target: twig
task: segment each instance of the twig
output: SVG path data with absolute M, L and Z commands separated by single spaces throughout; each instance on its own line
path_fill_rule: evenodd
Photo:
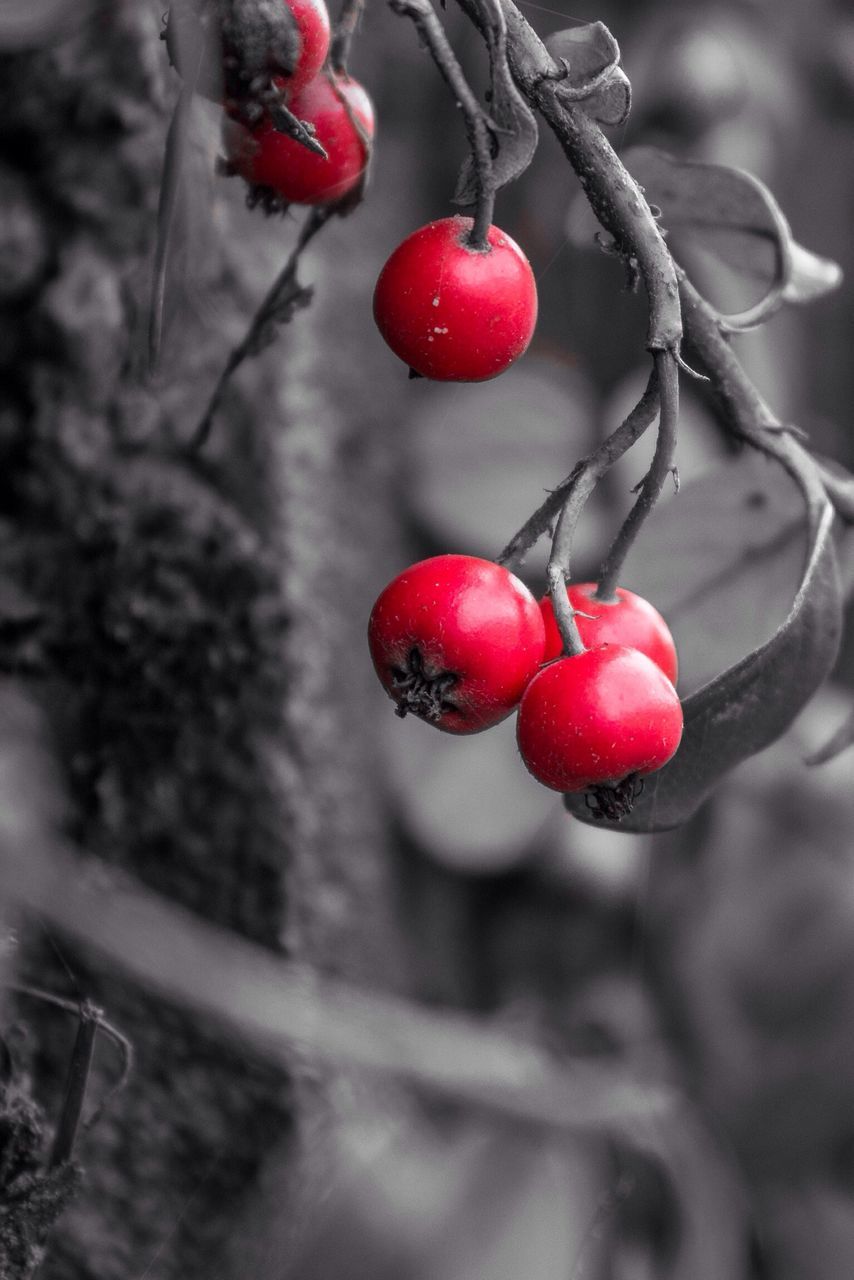
M 498 564 L 519 566 L 530 549 L 551 526 L 555 518 L 572 501 L 574 511 L 578 513 L 598 481 L 607 471 L 640 437 L 654 420 L 659 409 L 658 374 L 654 365 L 644 394 L 622 424 L 594 451 L 578 463 L 568 477 L 560 484 L 514 536 L 496 559 Z M 565 573 L 569 573 L 570 542 L 562 543 L 561 560 Z M 574 523 L 571 514 L 566 520 L 562 537 L 571 539 Z
M 623 524 L 605 558 L 601 568 L 595 598 L 604 601 L 613 601 L 624 561 L 641 527 L 657 501 L 668 477 L 673 471 L 678 422 L 678 368 L 675 355 L 671 352 L 661 351 L 654 354 L 654 364 L 660 396 L 660 422 L 655 452 L 651 465 L 641 484 L 639 496 Z
M 491 123 L 468 83 L 436 13 L 429 0 L 390 0 L 390 7 L 398 14 L 411 18 L 440 72 L 453 92 L 464 117 L 474 168 L 477 187 L 477 196 L 473 226 L 467 238 L 469 246 L 474 249 L 484 249 L 488 246 L 487 233 L 492 220 L 495 195 L 492 160 Z
M 208 439 L 214 418 L 219 408 L 231 377 L 247 357 L 259 353 L 272 339 L 272 331 L 277 324 L 287 323 L 296 309 L 310 302 L 311 292 L 300 287 L 295 278 L 301 254 L 313 238 L 334 214 L 334 206 L 314 208 L 304 222 L 297 242 L 282 270 L 259 307 L 244 338 L 232 351 L 218 380 L 204 413 L 186 446 L 187 451 L 195 452 L 202 448 Z
M 79 1023 L 70 1063 L 65 1096 L 48 1167 L 53 1169 L 70 1159 L 81 1117 L 101 1011 L 87 1000 L 79 1007 Z
M 117 1079 L 83 1124 L 83 1128 L 86 1132 L 95 1125 L 114 1098 L 125 1087 L 133 1066 L 133 1049 L 129 1040 L 103 1017 L 102 1011 L 88 1001 L 73 1000 L 27 983 L 12 982 L 4 985 L 12 992 L 50 1004 L 87 1022 L 95 1022 L 97 1030 L 103 1033 L 118 1048 L 121 1059 L 121 1067 Z
M 184 164 L 190 111 L 192 107 L 194 81 L 183 82 L 167 133 L 157 215 L 157 236 L 152 277 L 152 293 L 149 318 L 148 347 L 149 368 L 153 371 L 156 367 L 161 349 L 168 258 L 182 168 Z

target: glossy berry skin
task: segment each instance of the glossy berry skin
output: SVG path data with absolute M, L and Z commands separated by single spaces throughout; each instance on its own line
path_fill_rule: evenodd
M 581 640 L 586 649 L 606 644 L 618 644 L 639 650 L 657 664 L 672 683 L 677 683 L 678 663 L 674 641 L 665 621 L 655 608 L 642 597 L 624 588 L 616 588 L 616 600 L 608 602 L 595 599 L 596 583 L 567 583 L 567 594 L 572 608 L 578 612 L 575 620 Z M 563 646 L 550 599 L 547 594 L 540 602 L 546 630 L 546 662 L 561 655 Z
M 453 735 L 477 733 L 503 720 L 511 713 L 543 659 L 544 625 L 536 599 L 516 576 L 493 562 L 457 553 L 428 558 L 409 567 L 386 586 L 373 607 L 368 628 L 369 649 L 380 681 L 402 715 L 411 712 Z
M 284 0 L 293 13 L 300 38 L 300 52 L 293 71 L 289 77 L 276 77 L 276 83 L 283 88 L 289 101 L 294 94 L 298 93 L 320 72 L 328 53 L 331 33 L 329 13 L 323 0 Z
M 327 152 L 327 160 L 310 151 L 296 140 L 276 130 L 268 119 L 250 131 L 234 121 L 227 122 L 225 133 L 226 152 L 235 170 L 250 184 L 271 188 L 285 201 L 296 204 L 321 205 L 336 203 L 353 190 L 361 180 L 368 161 L 368 149 L 348 113 L 348 106 L 369 139 L 374 135 L 374 114 L 371 100 L 362 86 L 350 77 L 320 74 L 290 99 L 288 105 L 293 114 L 315 126 L 316 136 Z
M 472 218 L 457 216 L 432 222 L 407 237 L 392 254 L 379 275 L 374 294 L 374 317 L 382 336 L 397 356 L 419 375 L 436 380 L 478 382 L 495 377 L 522 355 L 531 341 L 537 318 L 537 291 L 531 267 L 517 243 L 493 225 L 486 234 L 490 250 L 472 250 L 465 241 L 472 226 Z
M 518 713 L 517 740 L 525 766 L 543 785 L 562 792 L 578 792 L 621 781 L 632 775 L 641 777 L 660 768 L 674 755 L 682 735 L 683 719 L 681 706 L 673 685 L 653 661 L 635 649 L 609 644 L 558 660 L 542 668 L 526 688 Z

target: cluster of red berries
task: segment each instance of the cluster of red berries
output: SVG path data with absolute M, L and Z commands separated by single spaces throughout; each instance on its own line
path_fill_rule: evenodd
M 619 818 L 629 811 L 640 780 L 671 759 L 679 744 L 683 725 L 681 705 L 674 686 L 678 669 L 674 642 L 663 618 L 646 600 L 620 587 L 613 602 L 596 599 L 594 583 L 571 584 L 567 589 L 585 651 L 565 657 L 549 597 L 538 602 L 525 585 L 504 567 L 480 558 L 449 554 L 418 562 L 390 582 L 373 605 L 368 631 L 370 652 L 380 680 L 402 716 L 410 712 L 454 735 L 476 733 L 504 720 L 518 705 L 517 740 L 525 767 L 544 785 L 560 792 L 592 792 L 591 806 L 604 817 Z
M 300 40 L 300 53 L 291 76 L 274 78 L 290 113 L 313 128 L 315 138 L 326 152 L 326 157 L 310 150 L 298 140 L 276 129 L 268 113 L 248 128 L 237 119 L 239 104 L 225 104 L 229 117 L 224 128 L 224 145 L 231 168 L 253 187 L 271 190 L 283 203 L 314 206 L 337 204 L 359 186 L 365 172 L 375 125 L 373 103 L 360 82 L 325 66 L 330 44 L 330 18 L 323 0 L 282 0 L 288 3 L 295 19 Z

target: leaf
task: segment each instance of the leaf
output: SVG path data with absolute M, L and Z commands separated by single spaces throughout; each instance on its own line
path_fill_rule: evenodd
M 854 744 L 854 709 L 851 713 L 832 735 L 825 744 L 806 758 L 805 763 L 814 766 L 818 766 L 830 762 Z
M 199 9 L 193 0 L 173 0 L 167 15 L 164 37 L 170 63 L 184 81 L 187 89 L 221 105 L 224 92 L 222 33 L 220 19 L 216 6 Z
M 783 290 L 783 299 L 794 304 L 808 302 L 836 289 L 842 283 L 843 275 L 841 267 L 831 260 L 820 257 L 806 250 L 793 240 L 790 247 L 791 257 L 791 274 Z
M 567 72 L 565 80 L 558 82 L 558 93 L 572 101 L 580 101 L 586 114 L 601 124 L 616 125 L 623 123 L 629 114 L 631 103 L 631 88 L 629 80 L 619 66 L 620 52 L 618 43 L 604 23 L 597 21 L 592 23 L 556 32 L 546 38 L 545 44 L 554 59 L 564 64 Z
M 664 226 L 672 236 L 685 236 L 686 250 L 701 248 L 722 264 L 759 281 L 767 291 L 757 303 L 724 318 L 729 329 L 747 329 L 769 318 L 784 302 L 810 301 L 839 286 L 843 274 L 836 264 L 812 254 L 794 241 L 787 220 L 771 192 L 759 179 L 742 169 L 683 160 L 651 146 L 640 146 L 629 149 L 623 156 L 624 163 L 643 188 L 648 201 L 661 209 Z
M 707 479 L 698 484 L 700 502 L 690 485 L 657 516 L 659 537 L 665 531 L 672 546 L 686 545 L 658 569 L 690 587 L 680 602 L 683 609 L 699 600 L 719 613 L 719 625 L 750 631 L 756 618 L 767 619 L 766 604 L 774 610 L 777 600 L 766 598 L 766 586 L 773 581 L 778 590 L 786 575 L 780 573 L 805 534 L 807 555 L 793 603 L 771 638 L 683 699 L 685 726 L 682 742 L 672 761 L 646 780 L 643 792 L 622 828 L 635 831 L 666 830 L 687 821 L 728 770 L 778 739 L 826 677 L 835 659 L 842 628 L 842 601 L 832 534 L 833 511 L 825 498 L 814 464 L 796 444 L 780 441 L 780 451 L 800 489 L 806 512 L 795 525 L 785 523 L 778 495 L 766 504 L 764 486 L 746 494 L 732 464 L 716 477 L 718 498 L 717 546 L 708 542 L 714 483 Z M 730 610 L 729 591 L 733 534 L 751 523 L 751 511 L 761 534 L 761 542 L 749 541 L 743 552 L 752 567 L 752 596 L 743 619 Z M 564 797 L 567 808 L 582 820 L 591 820 L 582 795 Z M 733 519 L 729 484 L 741 494 L 737 519 Z M 624 578 L 644 593 L 643 574 Z M 653 557 L 648 541 L 642 540 L 644 563 Z M 681 605 L 674 600 L 674 616 Z
M 484 25 L 489 50 L 491 82 L 490 116 L 496 127 L 493 135 L 495 147 L 492 171 L 494 190 L 498 189 L 522 174 L 532 162 L 538 140 L 538 130 L 536 118 L 515 84 L 508 65 L 506 47 L 506 31 L 503 14 L 495 0 L 480 0 L 481 8 L 488 11 L 488 18 Z M 472 157 L 468 156 L 461 167 L 453 200 L 457 205 L 468 205 L 475 203 L 478 194 Z

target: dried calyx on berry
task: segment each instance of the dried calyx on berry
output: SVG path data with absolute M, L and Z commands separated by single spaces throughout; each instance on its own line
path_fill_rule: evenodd
M 368 626 L 368 641 L 376 672 L 399 715 L 414 714 L 443 731 L 460 735 L 480 732 L 506 718 L 517 705 L 525 687 L 543 660 L 544 624 L 536 600 L 521 581 L 503 567 L 491 561 L 464 555 L 444 555 L 417 562 L 389 583 L 375 602 Z

